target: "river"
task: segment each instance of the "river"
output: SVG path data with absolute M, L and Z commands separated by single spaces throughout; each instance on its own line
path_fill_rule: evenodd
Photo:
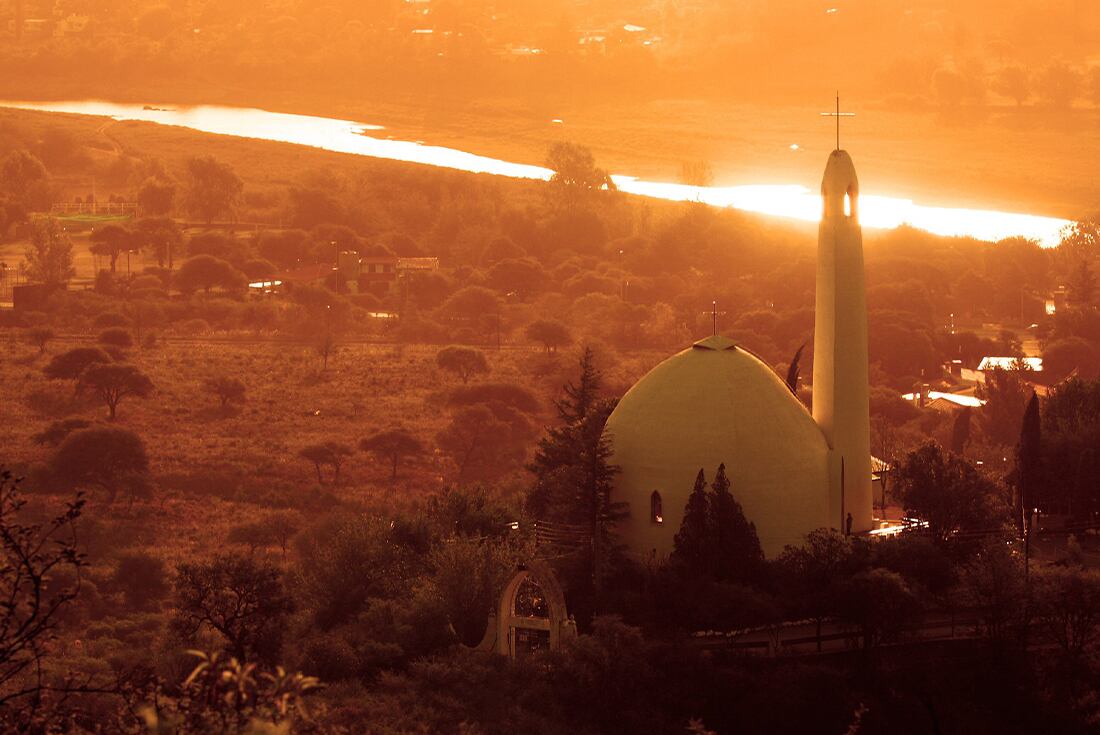
M 475 173 L 483 173 L 527 179 L 547 180 L 553 172 L 543 167 L 506 161 L 449 148 L 382 136 L 383 127 L 362 122 L 224 106 L 188 106 L 156 108 L 99 101 L 68 101 L 52 102 L 0 101 L 0 106 L 41 111 L 83 114 L 185 127 L 197 131 L 310 146 L 336 152 L 436 166 Z M 925 206 L 906 199 L 863 193 L 860 199 L 860 219 L 864 226 L 889 229 L 907 225 L 939 235 L 972 237 L 990 242 L 1017 235 L 1038 241 L 1045 247 L 1056 246 L 1069 220 L 1031 214 L 973 209 Z M 667 182 L 648 181 L 624 174 L 613 174 L 612 179 L 622 192 L 672 201 L 696 201 L 718 206 L 811 222 L 820 219 L 821 200 L 815 190 L 801 183 L 699 187 Z

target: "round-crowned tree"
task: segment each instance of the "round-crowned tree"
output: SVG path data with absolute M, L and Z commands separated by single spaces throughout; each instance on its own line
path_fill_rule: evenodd
M 404 457 L 423 453 L 425 446 L 417 436 L 401 427 L 377 432 L 368 437 L 362 439 L 359 444 L 359 448 L 389 462 L 392 470 L 391 477 L 396 480 L 399 461 Z
M 246 284 L 246 277 L 242 274 L 229 263 L 209 255 L 204 254 L 194 256 L 183 263 L 177 273 L 175 280 L 176 285 L 184 292 L 193 292 L 200 289 L 209 294 L 210 290 L 217 287 L 232 291 L 242 289 Z
M 457 345 L 452 345 L 443 348 L 437 353 L 436 362 L 440 368 L 452 373 L 460 378 L 465 385 L 472 376 L 479 374 L 485 374 L 489 372 L 489 366 L 484 353 L 475 348 Z
M 1100 354 L 1091 343 L 1080 337 L 1072 336 L 1067 338 L 1051 342 L 1043 351 L 1043 369 L 1053 381 L 1059 381 L 1074 373 L 1084 379 L 1093 379 L 1100 371 Z
M 115 224 L 110 224 L 94 229 L 89 237 L 90 245 L 89 250 L 94 254 L 109 257 L 110 273 L 116 272 L 117 262 L 119 255 L 132 249 L 137 243 L 132 232 L 125 227 Z
M 74 489 L 106 492 L 109 503 L 113 503 L 120 493 L 129 495 L 131 499 L 148 495 L 149 487 L 149 461 L 144 442 L 135 432 L 118 427 L 96 426 L 72 432 L 63 441 L 50 461 L 50 467 L 53 477 Z
M 495 291 L 479 286 L 468 286 L 452 294 L 440 307 L 440 312 L 446 317 L 474 321 L 483 316 L 496 313 L 500 306 L 500 301 Z
M 126 364 L 93 364 L 84 370 L 79 378 L 78 390 L 91 392 L 106 404 L 111 421 L 115 419 L 118 404 L 127 396 L 146 397 L 153 391 L 153 385 L 150 379 L 135 366 Z
M 552 319 L 540 319 L 530 323 L 525 330 L 525 334 L 529 340 L 542 344 L 548 354 L 556 351 L 560 347 L 567 345 L 572 341 L 568 328 L 560 321 Z
M 324 485 L 325 481 L 322 468 L 328 466 L 332 471 L 332 480 L 334 484 L 338 483 L 341 470 L 344 462 L 353 452 L 351 448 L 341 443 L 333 441 L 328 441 L 321 443 L 308 445 L 299 450 L 298 456 L 310 462 L 314 465 L 319 485 Z
M 42 371 L 48 378 L 74 380 L 78 379 L 86 368 L 94 364 L 106 364 L 111 362 L 111 357 L 102 349 L 91 347 L 81 347 L 72 349 L 54 356 Z

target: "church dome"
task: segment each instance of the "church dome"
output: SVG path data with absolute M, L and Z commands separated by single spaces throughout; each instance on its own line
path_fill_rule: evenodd
M 657 365 L 625 394 L 608 420 L 605 431 L 612 444 L 612 462 L 620 467 L 613 500 L 629 503 L 629 517 L 619 525 L 619 536 L 633 554 L 666 556 L 671 552 L 697 472 L 703 468 L 709 484 L 720 464 L 725 464 L 734 497 L 740 502 L 747 518 L 755 524 L 765 555 L 773 557 L 787 545 L 799 544 L 810 530 L 831 525 L 828 516 L 828 444 L 814 419 L 771 368 L 727 338 L 713 335 Z

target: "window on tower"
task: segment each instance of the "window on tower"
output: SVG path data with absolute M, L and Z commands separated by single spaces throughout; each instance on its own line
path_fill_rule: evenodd
M 655 524 L 663 524 L 664 521 L 661 495 L 658 491 L 654 491 L 651 495 L 651 522 Z

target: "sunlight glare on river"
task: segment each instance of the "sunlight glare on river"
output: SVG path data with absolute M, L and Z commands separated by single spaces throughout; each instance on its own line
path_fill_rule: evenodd
M 210 106 L 149 108 L 134 104 L 120 104 L 98 101 L 66 101 L 58 102 L 0 102 L 2 107 L 103 116 L 119 120 L 133 120 L 180 126 L 202 132 L 305 145 L 331 151 L 518 178 L 547 180 L 552 171 L 540 166 L 509 162 L 448 148 L 407 141 L 371 137 L 368 133 L 383 130 L 381 126 L 328 118 L 265 111 L 257 109 Z M 939 235 L 967 236 L 990 242 L 1015 236 L 1030 238 L 1049 248 L 1058 244 L 1062 230 L 1072 223 L 1067 220 L 1043 216 L 985 210 L 923 206 L 906 199 L 863 194 L 860 201 L 860 220 L 865 226 L 889 229 L 907 225 Z M 682 184 L 645 181 L 626 175 L 612 176 L 621 192 L 674 201 L 699 201 L 711 205 L 812 222 L 820 219 L 822 201 L 816 191 L 800 184 L 696 187 Z

